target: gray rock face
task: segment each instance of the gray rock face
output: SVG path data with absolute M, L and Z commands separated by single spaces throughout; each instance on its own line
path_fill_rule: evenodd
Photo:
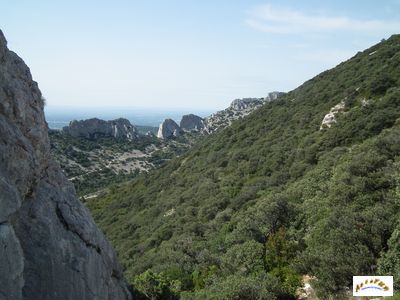
M 180 136 L 182 134 L 182 130 L 174 120 L 170 119 L 165 119 L 163 123 L 160 124 L 158 132 L 157 137 L 161 139 L 168 139 L 168 138 Z
M 266 97 L 262 98 L 251 98 L 235 99 L 227 109 L 219 111 L 204 119 L 204 125 L 203 133 L 210 134 L 220 129 L 230 126 L 232 122 L 249 114 L 260 107 L 267 102 L 273 101 L 277 99 L 281 96 L 285 94 L 281 92 L 270 92 Z
M 231 103 L 230 108 L 231 108 L 238 111 L 243 110 L 257 106 L 261 106 L 264 102 L 262 98 L 244 98 L 242 99 L 236 99 Z
M 264 102 L 266 102 L 273 101 L 286 94 L 287 93 L 275 91 L 273 92 L 268 93 L 267 97 L 263 98 Z
M 174 136 L 178 136 L 185 132 L 197 131 L 203 134 L 210 134 L 220 129 L 230 126 L 232 122 L 249 114 L 267 102 L 273 101 L 286 94 L 284 92 L 269 92 L 265 98 L 249 98 L 235 99 L 228 108 L 217 112 L 204 119 L 193 114 L 184 115 L 182 118 L 179 127 L 172 119 L 167 119 L 160 125 L 157 137 L 163 139 L 167 139 Z
M 116 257 L 110 245 L 96 226 L 89 212 L 76 197 L 73 186 L 68 182 L 58 166 L 50 157 L 47 124 L 44 117 L 42 97 L 37 85 L 32 79 L 29 69 L 17 55 L 7 49 L 5 38 L 0 30 L 0 267 L 0 299 L 10 300 L 27 299 L 132 299 L 131 291 L 123 277 L 121 269 L 117 262 Z
M 128 119 L 121 118 L 114 120 L 108 121 L 102 120 L 95 118 L 84 120 L 79 121 L 75 120 L 70 122 L 69 126 L 65 126 L 63 129 L 63 132 L 70 135 L 74 137 L 82 137 L 90 139 L 94 139 L 100 137 L 111 137 L 118 138 L 133 139 L 138 137 L 138 132 L 137 128 L 130 123 Z
M 188 132 L 193 131 L 198 131 L 202 130 L 205 126 L 204 121 L 204 119 L 196 115 L 192 114 L 188 114 L 183 116 L 180 122 L 180 128 L 184 131 Z

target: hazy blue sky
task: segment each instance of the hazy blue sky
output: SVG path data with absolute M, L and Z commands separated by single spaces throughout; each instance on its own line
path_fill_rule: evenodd
M 234 0 L 129 1 L 73 0 L 58 1 L 7 0 L 1 1 L 0 26 L 9 41 L 9 47 L 20 55 L 30 67 L 49 105 L 96 106 L 117 106 L 210 109 L 224 109 L 234 98 L 247 97 L 261 97 L 273 90 L 286 91 L 291 90 L 323 70 L 333 67 L 343 60 L 393 34 L 400 31 L 400 0 L 270 1 Z

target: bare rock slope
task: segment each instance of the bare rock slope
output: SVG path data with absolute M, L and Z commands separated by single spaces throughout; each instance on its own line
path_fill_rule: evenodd
M 58 166 L 50 157 L 47 124 L 44 117 L 43 102 L 37 83 L 33 81 L 29 69 L 17 55 L 7 49 L 6 40 L 0 30 L 0 267 L 0 299 L 132 299 L 131 291 L 124 279 L 113 250 L 95 224 L 89 212 L 76 197 L 73 186 L 68 182 Z

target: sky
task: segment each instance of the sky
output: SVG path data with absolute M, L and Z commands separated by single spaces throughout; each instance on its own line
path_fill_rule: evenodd
M 214 110 L 226 108 L 233 99 L 245 97 L 262 97 L 271 91 L 289 91 L 321 72 L 332 67 L 385 38 L 400 32 L 400 0 L 315 0 L 305 1 L 291 0 L 271 1 L 235 0 L 144 0 L 140 1 L 116 0 L 111 1 L 77 0 L 1 0 L 0 27 L 8 41 L 9 48 L 19 54 L 27 63 L 45 98 L 48 106 L 93 107 L 131 107 L 155 109 L 183 109 Z

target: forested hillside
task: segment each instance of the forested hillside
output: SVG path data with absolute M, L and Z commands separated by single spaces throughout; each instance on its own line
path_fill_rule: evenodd
M 268 103 L 247 117 L 234 123 L 229 127 L 204 139 L 185 155 L 170 162 L 163 167 L 110 190 L 106 195 L 87 203 L 98 223 L 112 242 L 131 282 L 149 298 L 242 299 L 286 299 L 292 297 L 301 283 L 301 275 L 309 275 L 319 297 L 341 297 L 351 285 L 353 275 L 383 274 L 394 275 L 396 287 L 400 288 L 399 220 L 400 214 L 400 35 L 392 37 L 342 63 L 333 69 L 322 73 L 276 101 Z M 325 115 L 337 104 L 341 105 L 330 126 L 320 126 Z

